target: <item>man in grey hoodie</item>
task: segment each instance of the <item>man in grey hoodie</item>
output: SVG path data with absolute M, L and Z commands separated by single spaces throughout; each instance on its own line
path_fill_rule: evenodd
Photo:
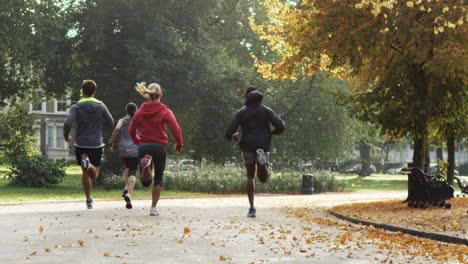
M 93 202 L 91 196 L 91 181 L 97 178 L 101 161 L 104 144 L 103 142 L 102 131 L 103 126 L 109 127 L 113 126 L 114 121 L 106 106 L 100 101 L 94 98 L 97 86 L 93 80 L 84 80 L 82 84 L 82 99 L 70 108 L 69 114 L 64 124 L 64 137 L 66 142 L 72 142 L 69 135 L 72 125 L 76 123 L 75 148 L 75 152 L 77 163 L 82 167 L 82 181 L 83 187 L 86 197 L 86 204 L 88 209 L 93 209 Z

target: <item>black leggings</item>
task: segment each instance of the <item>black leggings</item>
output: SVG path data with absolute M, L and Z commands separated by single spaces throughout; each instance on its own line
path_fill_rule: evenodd
M 154 175 L 153 186 L 159 185 L 162 186 L 163 184 L 163 174 L 165 169 L 166 161 L 166 146 L 161 144 L 156 144 L 150 143 L 152 144 L 143 144 L 138 146 L 138 155 L 140 159 L 144 157 L 147 153 L 152 156 L 152 163 L 154 167 Z

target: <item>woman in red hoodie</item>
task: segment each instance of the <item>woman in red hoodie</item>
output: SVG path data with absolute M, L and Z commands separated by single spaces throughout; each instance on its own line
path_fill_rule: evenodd
M 145 187 L 150 185 L 153 177 L 151 171 L 152 164 L 154 168 L 154 177 L 152 195 L 152 203 L 150 211 L 150 215 L 155 216 L 159 215 L 156 207 L 162 190 L 163 182 L 163 174 L 166 162 L 166 146 L 168 142 L 168 137 L 166 133 L 166 124 L 170 129 L 176 141 L 176 152 L 180 153 L 183 147 L 181 130 L 172 111 L 160 101 L 163 95 L 160 87 L 157 83 L 153 83 L 146 87 L 144 82 L 136 84 L 135 88 L 140 94 L 150 101 L 143 103 L 132 119 L 129 129 L 130 134 L 134 144 L 138 145 L 138 155 L 140 159 L 140 169 L 142 170 L 141 181 Z

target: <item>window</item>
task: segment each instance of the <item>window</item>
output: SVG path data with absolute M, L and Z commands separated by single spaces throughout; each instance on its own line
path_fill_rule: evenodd
M 59 112 L 66 112 L 67 108 L 67 103 L 68 105 L 67 99 L 66 97 L 62 97 L 58 99 L 57 100 L 57 104 L 56 111 Z
M 64 144 L 63 131 L 63 127 L 61 126 L 57 126 L 56 129 L 56 147 L 60 149 L 64 149 Z
M 42 112 L 43 110 L 43 94 L 42 92 L 38 92 L 36 96 L 32 98 L 34 99 L 33 100 L 31 104 L 31 110 L 33 111 Z
M 49 125 L 47 131 L 47 143 L 48 149 L 50 149 L 54 147 L 54 127 L 51 125 Z

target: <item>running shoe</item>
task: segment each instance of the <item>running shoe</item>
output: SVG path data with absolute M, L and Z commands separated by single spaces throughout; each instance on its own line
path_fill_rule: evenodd
M 256 209 L 249 209 L 249 211 L 247 215 L 247 217 L 251 217 L 254 218 L 256 217 Z
M 123 191 L 122 197 L 126 197 L 125 196 L 128 192 L 128 190 L 123 190 Z
M 132 209 L 132 207 L 131 198 L 129 194 L 128 193 L 123 196 L 126 203 L 126 208 L 128 209 Z
M 257 161 L 261 166 L 265 166 L 266 165 L 268 161 L 267 162 L 267 158 L 266 154 L 263 149 L 258 149 L 256 150 L 257 156 Z
M 152 161 L 152 156 L 148 154 L 147 154 L 142 158 L 140 160 L 140 167 L 143 169 L 150 166 Z
M 86 203 L 87 209 L 93 209 L 93 200 L 91 199 L 88 201 L 87 199 Z
M 151 209 L 150 207 L 150 216 L 159 216 L 159 212 L 157 211 L 156 207 L 152 207 Z
M 90 162 L 89 158 L 87 154 L 82 154 L 81 157 L 81 167 L 86 170 L 89 168 Z

